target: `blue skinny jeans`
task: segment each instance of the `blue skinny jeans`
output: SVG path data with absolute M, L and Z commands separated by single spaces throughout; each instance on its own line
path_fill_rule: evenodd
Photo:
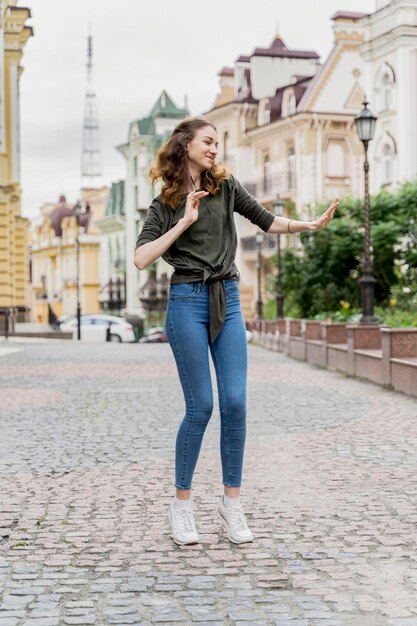
M 175 455 L 175 486 L 181 490 L 190 489 L 204 434 L 213 410 L 213 392 L 209 361 L 210 350 L 216 373 L 221 421 L 220 445 L 223 485 L 239 487 L 241 484 L 244 451 L 246 436 L 246 397 L 247 355 L 246 332 L 241 310 L 237 280 L 224 280 L 226 299 L 226 321 L 215 341 L 211 343 L 209 335 L 209 305 L 208 286 L 200 282 L 171 285 L 167 308 L 167 333 L 176 363 L 185 401 L 185 415 L 177 433 Z

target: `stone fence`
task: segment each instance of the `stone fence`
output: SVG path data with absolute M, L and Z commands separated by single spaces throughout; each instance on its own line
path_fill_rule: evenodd
M 417 328 L 393 328 L 381 326 L 361 325 L 354 325 L 288 318 L 274 321 L 256 321 L 248 324 L 248 329 L 252 331 L 254 342 L 268 349 L 283 352 L 294 358 L 335 371 L 362 378 L 410 395 L 417 396 Z

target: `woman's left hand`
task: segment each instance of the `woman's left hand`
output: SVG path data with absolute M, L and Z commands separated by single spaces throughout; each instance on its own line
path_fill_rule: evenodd
M 324 213 L 315 221 L 311 222 L 312 226 L 312 230 L 319 231 L 325 228 L 329 223 L 332 219 L 334 215 L 336 209 L 339 204 L 339 200 L 340 199 L 336 198 Z

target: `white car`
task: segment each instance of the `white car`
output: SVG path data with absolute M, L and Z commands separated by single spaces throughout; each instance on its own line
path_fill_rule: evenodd
M 93 326 L 110 327 L 110 340 L 113 342 L 133 342 L 136 340 L 132 325 L 123 318 L 110 315 L 93 314 L 89 315 L 81 315 L 81 327 L 86 327 Z M 75 318 L 63 321 L 60 325 L 60 330 L 64 332 L 74 332 L 77 328 L 77 318 Z

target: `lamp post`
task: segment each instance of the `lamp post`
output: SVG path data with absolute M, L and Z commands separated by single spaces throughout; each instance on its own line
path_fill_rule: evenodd
M 258 298 L 256 306 L 257 314 L 257 319 L 262 321 L 263 317 L 263 307 L 261 287 L 261 276 L 262 262 L 261 249 L 264 238 L 263 232 L 257 230 L 255 237 L 256 241 L 257 253 L 256 267 L 257 273 L 257 292 Z
M 77 225 L 76 238 L 76 292 L 77 306 L 76 310 L 77 324 L 77 340 L 81 340 L 81 318 L 80 295 L 80 287 L 79 264 L 80 251 L 79 234 L 79 225 L 81 210 L 81 204 L 78 200 L 73 209 L 74 216 L 75 216 Z
M 281 235 L 279 232 L 277 235 L 277 271 L 276 294 L 276 301 L 277 319 L 282 319 L 283 315 L 284 293 L 282 287 L 282 267 L 281 244 Z M 273 205 L 275 216 L 282 217 L 284 210 L 284 202 L 278 197 L 274 200 Z
M 358 135 L 364 146 L 365 159 L 364 160 L 364 176 L 365 182 L 364 205 L 364 257 L 363 274 L 360 280 L 361 288 L 362 310 L 362 316 L 360 320 L 362 324 L 372 324 L 376 322 L 374 314 L 374 286 L 376 281 L 372 273 L 371 238 L 370 202 L 369 193 L 369 177 L 368 144 L 373 138 L 377 117 L 367 108 L 368 104 L 365 98 L 361 112 L 355 117 L 355 121 Z

